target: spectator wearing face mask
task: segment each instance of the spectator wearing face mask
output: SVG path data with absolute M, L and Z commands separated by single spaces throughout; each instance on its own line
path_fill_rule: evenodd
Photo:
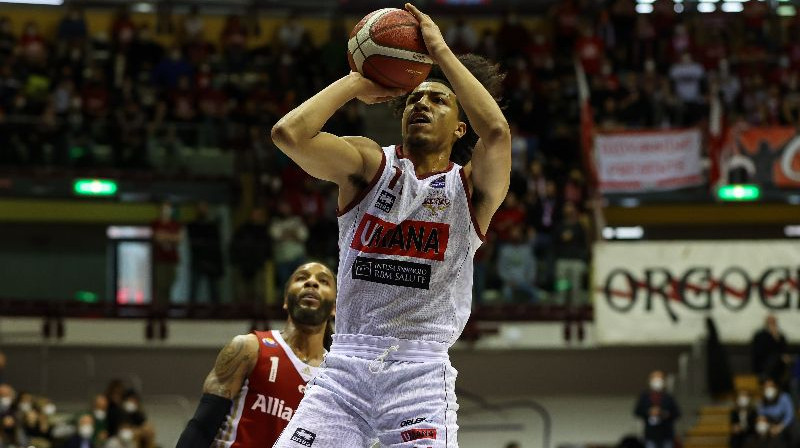
M 88 414 L 83 414 L 78 419 L 77 432 L 65 442 L 63 448 L 93 448 L 97 447 L 94 440 L 94 417 Z
M 130 423 L 136 434 L 138 446 L 144 448 L 151 448 L 155 446 L 155 434 L 154 429 L 151 424 L 147 421 L 147 417 L 141 406 L 141 398 L 135 390 L 131 389 L 125 393 L 122 404 L 123 414 L 123 421 Z
M 146 420 L 146 415 L 142 412 L 140 398 L 137 392 L 131 389 L 126 392 L 123 399 L 122 407 L 124 412 L 123 419 L 129 421 L 135 426 L 141 426 Z
M 79 417 L 77 424 L 77 433 L 67 440 L 63 447 L 64 448 L 95 448 L 94 435 L 95 430 L 94 425 L 94 418 L 88 414 L 84 414 Z
M 765 326 L 754 334 L 751 344 L 751 350 L 752 372 L 763 378 L 770 377 L 775 378 L 769 370 L 778 363 L 779 358 L 786 353 L 788 344 L 784 335 L 778 326 L 777 320 L 774 315 L 769 315 L 765 320 Z
M 768 418 L 762 415 L 757 417 L 755 425 L 755 434 L 751 435 L 746 441 L 744 448 L 789 448 L 788 443 L 780 437 L 774 435 L 771 430 L 771 425 Z
M 792 437 L 795 430 L 795 410 L 791 399 L 788 393 L 780 391 L 775 382 L 775 381 L 768 379 L 763 382 L 763 399 L 758 408 L 759 416 L 766 417 L 770 425 L 769 431 L 771 435 L 779 438 L 783 440 L 787 443 L 791 443 Z
M 14 401 L 16 394 L 14 389 L 10 385 L 6 384 L 0 384 L 0 416 L 13 412 L 13 407 Z
M 116 435 L 108 439 L 103 448 L 138 448 L 137 432 L 136 427 L 132 422 L 123 420 Z
M 41 412 L 45 416 L 48 418 L 52 418 L 57 412 L 57 408 L 55 404 L 51 402 L 48 398 L 40 398 L 37 407 Z
M 108 437 L 108 398 L 104 395 L 100 394 L 94 397 L 92 412 L 94 419 L 95 440 L 100 444 L 104 443 Z
M 730 444 L 731 448 L 742 448 L 748 438 L 755 434 L 755 428 L 757 413 L 748 392 L 742 390 L 737 393 L 736 406 L 730 413 L 730 419 L 731 429 Z
M 649 389 L 640 394 L 633 413 L 644 421 L 644 439 L 646 448 L 672 448 L 675 434 L 674 426 L 675 422 L 680 416 L 680 410 L 674 398 L 665 389 L 665 377 L 663 372 L 656 370 L 649 375 Z

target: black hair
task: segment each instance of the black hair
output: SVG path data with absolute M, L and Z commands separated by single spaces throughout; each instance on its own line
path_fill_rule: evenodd
M 500 70 L 499 65 L 481 56 L 473 54 L 464 54 L 456 57 L 492 96 L 499 103 L 501 98 L 502 84 L 506 74 Z M 470 161 L 473 149 L 479 138 L 477 134 L 472 127 L 462 107 L 459 106 L 459 119 L 467 125 L 466 133 L 454 143 L 451 153 L 450 160 L 463 166 Z M 439 66 L 435 64 L 425 81 L 430 82 L 436 82 L 444 84 L 452 90 L 452 86 Z M 409 93 L 391 101 L 390 105 L 397 116 L 402 116 Z
M 296 267 L 284 284 L 284 288 L 283 293 L 285 298 L 288 293 L 290 286 L 291 286 L 294 275 L 301 265 L 302 266 L 309 264 L 317 264 L 321 265 L 327 269 L 333 275 L 334 283 L 334 289 L 338 290 L 338 286 L 336 283 L 336 273 L 324 262 L 312 259 L 305 261 Z

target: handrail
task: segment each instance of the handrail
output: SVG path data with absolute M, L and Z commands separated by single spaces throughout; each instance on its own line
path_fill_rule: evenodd
M 86 303 L 71 299 L 26 299 L 22 298 L 12 299 L 0 299 L 0 315 L 7 317 L 35 317 L 50 316 L 54 318 L 102 318 L 145 319 L 152 315 L 150 305 L 116 304 L 110 300 L 93 303 Z M 544 306 L 533 304 L 476 305 L 471 318 L 477 321 L 537 321 L 562 322 L 568 317 L 571 321 L 593 321 L 593 309 L 590 304 L 571 308 L 567 305 L 561 306 L 556 305 Z M 255 315 L 252 307 L 234 303 L 220 305 L 196 304 L 192 306 L 187 304 L 171 304 L 168 313 L 168 317 L 189 320 L 252 320 Z M 285 316 L 281 304 L 270 304 L 264 311 L 267 316 Z
M 543 427 L 542 435 L 543 439 L 543 443 L 542 448 L 550 448 L 552 433 L 552 419 L 550 414 L 544 406 L 534 400 L 529 399 L 525 399 L 506 401 L 498 403 L 491 403 L 483 397 L 463 389 L 456 387 L 456 394 L 457 396 L 471 400 L 477 404 L 482 412 L 491 411 L 501 411 L 507 409 L 530 409 L 539 415 L 542 421 Z M 476 411 L 460 410 L 459 415 L 468 415 Z

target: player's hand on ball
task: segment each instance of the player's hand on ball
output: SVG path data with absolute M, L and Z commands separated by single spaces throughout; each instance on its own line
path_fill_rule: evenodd
M 358 81 L 358 90 L 357 99 L 367 104 L 375 104 L 387 101 L 406 93 L 405 89 L 395 88 L 391 88 L 383 86 L 365 77 L 357 72 L 353 72 L 351 71 L 349 76 L 356 78 Z
M 413 14 L 420 23 L 421 32 L 430 57 L 436 61 L 437 56 L 442 51 L 447 49 L 448 47 L 439 27 L 427 14 L 423 13 L 410 3 L 405 3 L 405 9 Z

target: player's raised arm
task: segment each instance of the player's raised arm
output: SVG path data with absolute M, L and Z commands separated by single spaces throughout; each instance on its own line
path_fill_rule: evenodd
M 509 126 L 494 97 L 458 59 L 447 45 L 438 27 L 429 16 L 419 11 L 416 7 L 407 3 L 405 8 L 416 16 L 420 23 L 422 32 L 429 54 L 440 67 L 453 89 L 472 127 L 479 137 L 472 154 L 470 176 L 473 192 L 473 205 L 477 221 L 481 232 L 485 232 L 494 213 L 505 198 L 510 182 L 511 160 L 511 139 Z
M 309 174 L 317 178 L 334 182 L 343 187 L 354 177 L 370 180 L 379 167 L 381 159 L 380 145 L 364 137 L 341 137 L 321 131 L 324 125 L 337 110 L 356 97 L 367 104 L 382 102 L 405 93 L 399 89 L 392 89 L 383 87 L 357 73 L 353 72 L 336 81 L 285 115 L 272 129 L 271 135 L 275 144 Z
M 216 434 L 231 409 L 232 401 L 239 392 L 245 379 L 249 376 L 256 364 L 258 356 L 258 340 L 253 334 L 235 336 L 219 353 L 214 366 L 204 382 L 203 389 L 203 395 L 193 418 L 189 421 L 180 438 L 176 448 L 188 448 L 209 447 L 213 442 Z

